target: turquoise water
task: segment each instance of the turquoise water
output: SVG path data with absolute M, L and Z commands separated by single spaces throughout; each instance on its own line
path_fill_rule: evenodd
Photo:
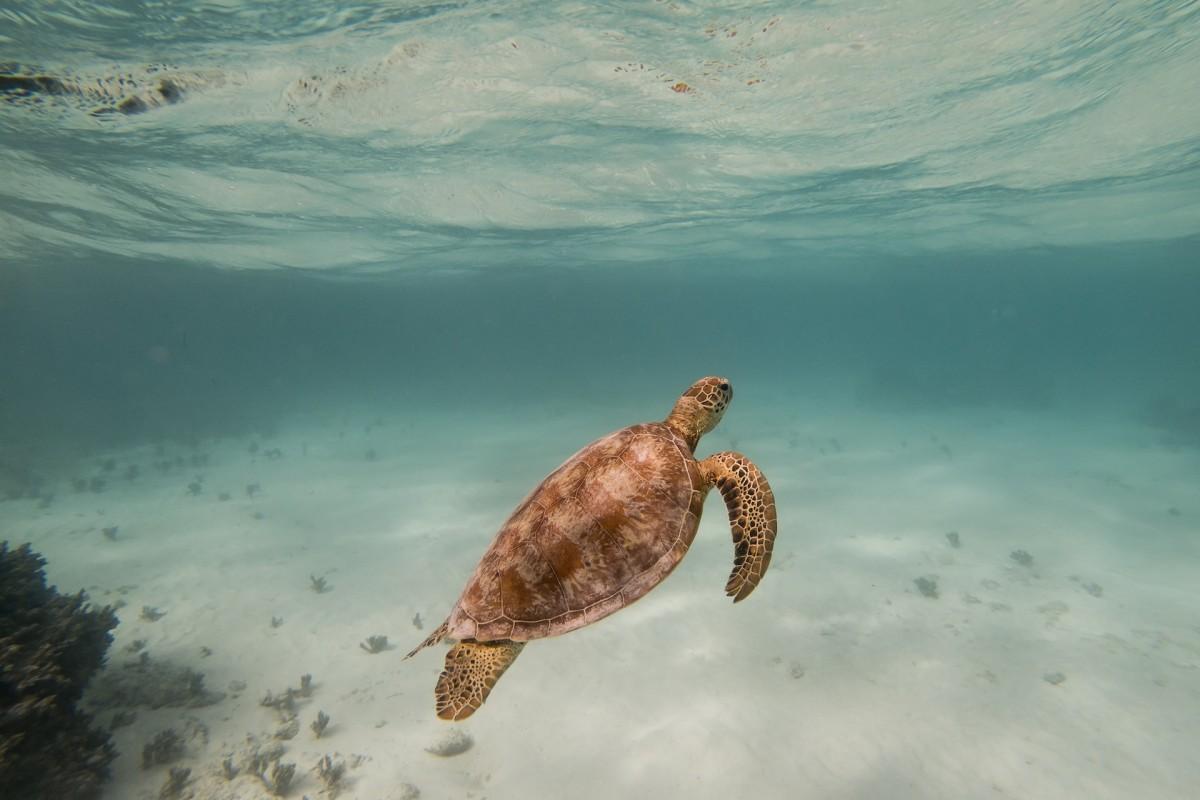
M 120 751 L 106 798 L 151 796 L 163 781 L 137 757 L 156 729 L 202 721 L 185 757 L 196 797 L 261 797 L 261 782 L 220 779 L 219 762 L 280 723 L 256 700 L 311 671 L 337 735 L 282 740 L 302 772 L 324 753 L 362 756 L 342 797 L 549 797 L 1194 797 L 1200 692 L 1200 481 L 1200 5 L 1194 2 L 1030 3 L 304 3 L 10 3 L 0 9 L 0 521 L 6 540 L 34 542 L 61 588 L 126 603 L 109 668 L 120 671 L 130 642 L 142 641 L 154 657 L 200 670 L 226 700 L 205 710 L 145 710 L 114 734 Z M 781 519 L 776 561 L 755 596 L 733 608 L 720 595 L 730 556 L 724 513 L 714 495 L 689 558 L 634 608 L 564 638 L 533 644 L 468 727 L 475 746 L 447 760 L 424 752 L 445 730 L 431 703 L 442 651 L 400 658 L 446 615 L 490 538 L 536 482 L 585 443 L 626 424 L 663 417 L 692 380 L 715 373 L 733 381 L 735 403 L 697 453 L 738 448 L 756 461 L 774 485 Z M 394 648 L 368 657 L 358 641 L 386 632 Z M 334 592 L 309 592 L 308 575 L 328 575 Z M 155 623 L 129 611 L 145 604 L 169 612 Z M 322 790 L 310 773 L 294 796 Z

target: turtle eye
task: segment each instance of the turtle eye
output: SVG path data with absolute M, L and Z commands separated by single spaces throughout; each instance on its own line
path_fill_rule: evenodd
M 722 382 L 719 386 L 720 389 L 725 392 L 729 391 L 730 385 L 726 382 Z

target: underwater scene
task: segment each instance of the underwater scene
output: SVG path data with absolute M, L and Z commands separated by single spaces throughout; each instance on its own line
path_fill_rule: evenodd
M 7 800 L 708 799 L 1200 798 L 1200 59 L 1200 4 L 1193 0 L 642 2 L 9 0 L 0 7 L 0 755 L 0 795 Z

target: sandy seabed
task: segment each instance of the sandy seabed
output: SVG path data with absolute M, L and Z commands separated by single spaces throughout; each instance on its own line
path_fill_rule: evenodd
M 195 669 L 221 700 L 204 706 L 97 710 L 102 725 L 131 709 L 113 735 L 120 751 L 106 798 L 157 798 L 169 765 L 143 766 L 143 746 L 165 728 L 180 733 L 189 777 L 181 796 L 235 800 L 269 797 L 263 782 L 244 769 L 229 781 L 221 762 L 274 746 L 297 768 L 290 797 L 328 797 L 314 767 L 325 754 L 347 766 L 340 797 L 370 800 L 425 798 L 1194 798 L 1200 788 L 1200 511 L 1200 453 L 1161 447 L 1153 432 L 1130 423 L 1012 412 L 930 416 L 829 413 L 739 415 L 736 406 L 698 452 L 737 448 L 752 457 L 770 477 L 779 503 L 780 532 L 771 571 L 752 597 L 734 607 L 722 593 L 732 557 L 724 511 L 715 492 L 690 555 L 666 582 L 640 602 L 595 626 L 529 646 L 478 714 L 460 726 L 435 719 L 432 692 L 444 651 L 434 647 L 405 662 L 402 656 L 444 618 L 494 532 L 533 484 L 580 446 L 627 420 L 544 408 L 504 419 L 432 413 L 393 419 L 350 413 L 292 422 L 273 436 L 171 443 L 91 458 L 57 480 L 54 500 L 0 502 L 0 524 L 11 542 L 29 541 L 48 558 L 48 577 L 63 591 L 86 589 L 96 603 L 123 603 L 107 670 L 115 674 L 141 659 Z M 311 674 L 312 694 L 294 700 L 299 732 L 261 699 L 298 685 Z M 456 728 L 470 736 L 470 749 L 449 757 L 432 754 Z M 72 477 L 104 477 L 103 491 L 75 491 Z M 375 634 L 388 636 L 389 648 L 371 655 L 360 644 Z M 309 727 L 321 711 L 331 719 L 320 739 Z

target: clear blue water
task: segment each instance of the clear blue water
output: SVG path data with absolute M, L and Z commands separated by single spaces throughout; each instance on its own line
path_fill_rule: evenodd
M 578 446 L 615 427 L 660 415 L 695 377 L 717 373 L 733 378 L 739 399 L 709 449 L 756 446 L 789 516 L 788 563 L 822 562 L 744 613 L 782 620 L 786 609 L 855 607 L 884 558 L 894 590 L 912 603 L 912 579 L 945 556 L 905 559 L 882 544 L 864 561 L 819 558 L 886 532 L 942 543 L 943 527 L 964 527 L 962 499 L 998 492 L 976 521 L 1004 519 L 1060 556 L 1056 592 L 1093 556 L 1135 589 L 1167 585 L 1180 620 L 1196 609 L 1200 399 L 1200 3 L 1180 2 L 410 3 L 328 4 L 9 2 L 0 8 L 0 486 L 6 538 L 35 540 L 67 586 L 116 586 L 132 564 L 117 557 L 93 574 L 59 535 L 77 508 L 68 487 L 101 459 L 146 448 L 244 448 L 273 435 L 308 442 L 387 419 L 409 432 L 404 444 L 357 444 L 397 458 L 316 504 L 328 520 L 397 484 L 439 480 L 425 501 L 380 512 L 391 524 L 416 510 L 443 525 L 473 497 L 472 524 L 400 567 L 430 577 L 403 610 L 443 615 L 491 534 L 533 483 Z M 850 797 L 985 796 L 954 767 L 880 751 L 910 734 L 875 719 L 880 738 L 828 754 L 813 771 L 766 770 L 759 785 L 712 777 L 711 796 L 744 790 Z M 1172 725 L 1182 748 L 1200 736 L 1168 710 L 1199 699 L 1200 631 L 1128 598 L 1129 620 L 1107 607 L 1083 638 L 1162 628 L 1174 648 L 1170 698 L 1121 691 L 1079 730 L 1120 724 L 1116 708 L 1142 707 L 1145 729 Z M 981 767 L 992 783 L 1019 796 L 1121 796 L 1140 781 L 1155 797 L 1184 797 L 1199 775 L 1125 741 L 1129 769 L 1074 784 L 1086 747 L 1053 746 L 1062 763 L 1021 777 Z M 487 796 L 558 790 L 519 771 L 521 752 L 508 749 Z M 998 738 L 1018 722 L 949 701 L 934 716 L 976 720 Z M 703 760 L 708 743 L 685 738 L 674 749 L 641 751 L 647 765 Z M 631 767 L 620 775 L 626 796 L 685 794 Z M 956 434 L 951 461 L 906 463 L 899 454 L 922 440 L 936 459 Z M 552 686 L 543 710 L 564 726 L 569 687 Z M 732 737 L 781 737 L 733 714 Z M 574 729 L 557 743 L 575 756 L 596 744 Z M 418 774 L 451 796 L 480 786 Z M 770 656 L 753 625 L 736 647 Z M 173 515 L 192 500 L 172 493 L 155 514 Z M 1029 614 L 1055 601 L 1048 573 Z M 110 494 L 104 514 L 145 507 Z M 247 601 L 232 588 L 212 601 L 232 609 Z M 378 774 L 359 785 L 399 797 Z M 886 638 L 898 664 L 908 656 L 903 638 Z M 829 586 L 829 595 L 787 595 L 798 586 Z M 113 798 L 140 779 L 119 770 Z M 1038 626 L 1013 651 L 1046 643 Z M 847 766 L 857 758 L 876 767 L 870 780 Z M 603 773 L 590 773 L 587 796 L 601 796 Z M 823 616 L 808 649 L 829 644 Z M 1025 539 L 996 540 L 999 561 Z M 999 634 L 976 639 L 980 652 L 995 652 Z M 720 514 L 710 508 L 705 530 L 720 536 Z M 1120 670 L 1095 687 L 1128 687 Z M 613 642 L 638 639 L 637 627 L 611 633 Z

